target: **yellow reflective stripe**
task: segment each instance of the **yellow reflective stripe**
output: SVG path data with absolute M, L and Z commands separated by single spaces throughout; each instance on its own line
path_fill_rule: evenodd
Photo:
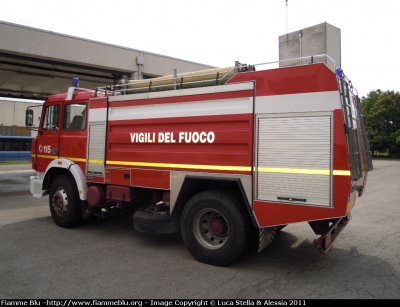
M 310 169 L 304 169 L 284 168 L 277 168 L 259 167 L 258 172 L 280 173 L 302 174 L 321 175 L 330 175 L 330 170 Z M 333 170 L 333 175 L 342 176 L 350 176 L 350 171 L 348 170 Z
M 142 162 L 116 161 L 112 161 L 108 160 L 105 164 L 146 167 L 169 168 L 187 169 L 206 170 L 236 171 L 250 172 L 252 169 L 251 167 L 243 166 L 230 166 L 208 165 L 182 164 L 164 163 Z M 330 170 L 312 169 L 281 168 L 259 167 L 257 168 L 253 168 L 259 172 L 270 173 L 300 174 L 317 175 L 329 175 L 331 174 Z M 351 174 L 349 170 L 333 170 L 333 175 L 338 176 L 350 176 Z M 79 162 L 86 162 L 86 159 L 78 158 L 64 157 L 62 158 L 68 159 Z M 43 155 L 39 155 L 36 157 L 41 158 L 55 159 L 59 157 Z M 89 163 L 98 164 L 103 164 L 103 160 L 89 160 Z M 33 157 L 35 155 L 30 155 Z
M 78 162 L 86 162 L 86 159 L 80 158 L 63 157 L 58 157 L 61 159 L 66 159 Z
M 251 167 L 241 166 L 229 166 L 207 165 L 203 165 L 181 164 L 161 163 L 143 162 L 139 162 L 117 161 L 106 161 L 106 164 L 122 165 L 133 166 L 152 167 L 173 168 L 188 169 L 211 170 L 237 171 L 251 171 Z
M 285 168 L 272 168 L 262 167 L 258 167 L 258 171 L 261 172 L 280 173 L 285 173 L 300 174 L 304 174 L 323 175 L 328 175 L 330 174 L 330 170 L 307 169 L 303 169 Z
M 91 163 L 96 164 L 102 164 L 105 162 L 102 160 L 90 160 L 87 162 Z M 87 161 L 85 160 L 84 160 L 85 162 Z
M 82 162 L 86 163 L 87 161 L 87 160 L 83 158 L 67 157 L 50 156 L 48 155 L 37 155 L 37 158 L 55 159 L 66 159 L 71 160 L 77 162 Z M 100 164 L 104 163 L 103 162 L 103 160 L 89 160 L 89 163 Z M 34 154 L 31 154 L 31 157 L 34 157 Z
M 333 175 L 344 176 L 349 176 L 351 175 L 350 170 L 333 170 Z
M 87 161 L 86 159 L 82 158 L 65 157 L 61 157 L 59 158 L 67 159 L 77 162 L 82 162 L 86 163 Z M 89 160 L 88 162 L 90 163 L 97 164 L 103 164 L 103 160 Z
M 82 162 L 86 163 L 87 161 L 86 159 L 82 158 L 65 157 L 59 157 L 62 158 L 67 159 L 78 162 Z M 105 162 L 102 160 L 90 160 L 87 162 L 91 163 L 96 164 L 102 164 Z
M 59 156 L 55 156 L 43 155 L 39 155 L 41 154 L 37 155 L 37 158 L 41 158 L 52 159 L 57 159 L 58 157 Z

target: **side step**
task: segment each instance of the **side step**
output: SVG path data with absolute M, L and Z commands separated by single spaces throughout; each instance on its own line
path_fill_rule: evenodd
M 351 218 L 349 215 L 342 218 L 338 218 L 327 221 L 318 221 L 309 223 L 311 227 L 312 227 L 316 234 L 321 234 L 319 238 L 314 240 L 314 246 L 321 254 L 326 254 L 330 248 L 337 237 L 341 232 L 347 225 Z M 322 226 L 321 223 L 324 223 L 330 225 L 324 228 L 327 229 L 321 233 L 318 233 L 317 230 Z

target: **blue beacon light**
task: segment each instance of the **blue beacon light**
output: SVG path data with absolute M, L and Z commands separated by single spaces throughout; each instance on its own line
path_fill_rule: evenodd
M 79 88 L 79 79 L 77 78 L 73 78 L 72 81 L 72 86 L 78 88 Z
M 341 68 L 339 66 L 338 69 L 337 67 L 335 71 L 337 75 L 337 76 L 341 78 L 342 76 L 343 78 L 343 72 Z

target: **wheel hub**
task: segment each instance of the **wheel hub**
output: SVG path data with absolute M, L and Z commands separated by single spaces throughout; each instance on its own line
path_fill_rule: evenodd
M 211 232 L 213 234 L 217 236 L 223 236 L 227 230 L 227 227 L 225 219 L 221 216 L 216 216 L 218 217 L 214 217 L 209 223 L 209 229 Z
M 61 187 L 57 189 L 57 190 L 53 195 L 52 199 L 52 203 L 53 209 L 60 217 L 64 216 L 67 212 L 68 208 L 68 199 L 66 191 L 62 188 Z
M 223 215 L 219 212 L 213 209 L 204 209 L 196 214 L 194 221 L 193 228 L 194 234 L 199 243 L 208 249 L 218 249 L 222 247 L 227 241 L 229 232 L 229 228 L 227 223 Z

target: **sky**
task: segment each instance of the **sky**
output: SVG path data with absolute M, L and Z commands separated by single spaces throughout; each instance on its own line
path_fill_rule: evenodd
M 345 74 L 352 82 L 361 97 L 376 89 L 400 91 L 400 61 L 398 56 L 400 47 L 400 0 L 288 0 L 288 7 L 285 0 L 248 0 L 244 1 L 232 0 L 138 0 L 115 1 L 84 0 L 80 1 L 48 0 L 0 0 L 0 20 L 13 23 L 87 39 L 164 55 L 218 67 L 233 66 L 235 61 L 248 64 L 256 64 L 279 60 L 279 48 L 278 39 L 281 35 L 326 22 L 341 30 L 341 66 Z

